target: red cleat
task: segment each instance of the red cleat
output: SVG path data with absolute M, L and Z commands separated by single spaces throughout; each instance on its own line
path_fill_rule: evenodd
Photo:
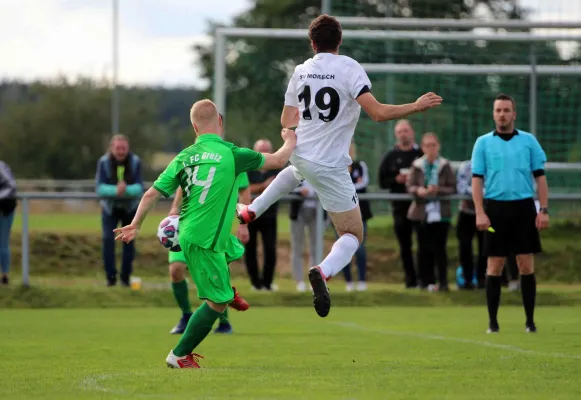
M 243 298 L 240 295 L 236 290 L 234 286 L 233 288 L 234 292 L 234 298 L 230 304 L 229 302 L 229 306 L 238 311 L 246 311 L 250 306 L 248 302 Z
M 239 204 L 238 204 L 236 208 L 236 215 L 240 224 L 248 224 L 256 219 L 256 215 L 253 211 L 249 210 L 247 205 Z
M 172 350 L 166 359 L 166 363 L 168 367 L 173 368 L 181 369 L 192 368 L 196 368 L 198 369 L 202 367 L 199 364 L 199 359 L 204 357 L 198 354 L 193 353 L 182 357 L 178 357 L 174 355 L 173 350 Z

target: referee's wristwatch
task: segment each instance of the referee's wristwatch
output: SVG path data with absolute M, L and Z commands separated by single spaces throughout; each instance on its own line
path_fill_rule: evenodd
M 540 213 L 546 214 L 548 215 L 549 214 L 549 210 L 548 207 L 540 207 L 539 210 Z

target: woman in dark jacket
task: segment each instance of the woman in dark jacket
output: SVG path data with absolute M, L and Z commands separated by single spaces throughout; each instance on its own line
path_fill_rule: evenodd
M 0 161 L 0 261 L 1 283 L 8 284 L 8 277 L 10 266 L 10 252 L 9 243 L 10 233 L 14 217 L 16 205 L 16 184 L 10 168 L 4 162 Z

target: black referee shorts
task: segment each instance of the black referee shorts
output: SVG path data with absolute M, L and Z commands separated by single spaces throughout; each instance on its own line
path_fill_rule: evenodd
M 491 226 L 495 231 L 494 233 L 486 231 L 484 237 L 484 252 L 487 257 L 506 257 L 512 254 L 534 254 L 542 251 L 539 232 L 536 227 L 536 208 L 533 198 L 513 201 L 499 201 L 486 199 L 484 205 L 486 214 L 490 220 Z

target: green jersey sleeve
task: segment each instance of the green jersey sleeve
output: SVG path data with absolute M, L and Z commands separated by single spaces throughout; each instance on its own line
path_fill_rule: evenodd
M 249 187 L 249 181 L 248 176 L 246 172 L 242 173 L 238 176 L 238 186 L 239 190 L 245 189 Z
M 240 148 L 233 145 L 232 152 L 234 157 L 236 173 L 237 175 L 241 173 L 260 169 L 264 165 L 265 157 L 260 153 L 250 149 L 246 148 Z
M 176 191 L 180 184 L 179 177 L 178 175 L 180 171 L 178 167 L 178 163 L 175 158 L 160 175 L 154 183 L 153 187 L 165 197 L 170 197 Z

